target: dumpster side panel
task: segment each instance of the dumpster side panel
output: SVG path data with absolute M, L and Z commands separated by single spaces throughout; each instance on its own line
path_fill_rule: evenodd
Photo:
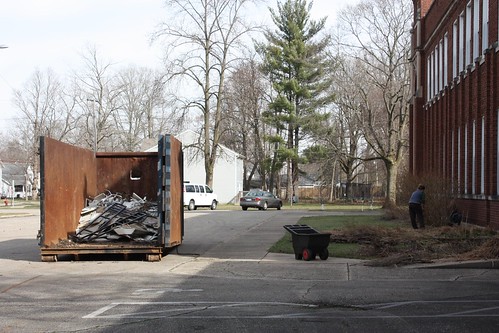
M 181 142 L 172 136 L 170 136 L 170 147 L 171 151 L 170 164 L 170 175 L 171 179 L 170 194 L 170 242 L 169 246 L 177 245 L 181 244 L 184 232 L 183 198 L 183 159 L 182 146 Z
M 89 196 L 95 196 L 96 178 L 95 158 L 92 151 L 76 147 L 45 137 L 40 137 L 41 185 L 41 236 L 40 246 L 50 246 L 68 238 L 68 235 L 74 233 L 79 221 L 81 211 L 85 204 L 85 199 Z
M 97 180 L 98 178 L 97 188 L 98 194 L 108 190 L 114 193 L 119 193 L 127 197 L 131 196 L 134 193 L 151 201 L 157 201 L 157 180 L 156 175 L 157 157 L 157 153 L 142 153 L 135 152 L 131 153 L 97 153 Z

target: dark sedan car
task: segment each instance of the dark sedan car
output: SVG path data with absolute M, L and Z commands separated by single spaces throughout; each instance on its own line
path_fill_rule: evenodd
M 280 210 L 282 206 L 282 200 L 277 197 L 271 193 L 267 191 L 259 190 L 251 190 L 240 199 L 240 205 L 244 211 L 250 208 L 257 208 L 260 210 L 267 210 L 267 208 L 276 208 Z

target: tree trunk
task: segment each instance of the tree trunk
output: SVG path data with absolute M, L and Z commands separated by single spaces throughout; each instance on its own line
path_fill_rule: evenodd
M 386 194 L 385 201 L 383 208 L 391 208 L 396 206 L 396 192 L 397 188 L 398 168 L 398 164 L 386 159 L 384 161 L 386 169 L 387 175 L 387 190 Z
M 208 186 L 212 188 L 213 182 L 213 170 L 214 164 L 212 161 L 212 156 L 216 153 L 211 150 L 210 133 L 211 128 L 210 115 L 211 106 L 210 99 L 210 85 L 211 85 L 209 68 L 211 63 L 210 60 L 210 40 L 205 40 L 204 51 L 205 52 L 204 57 L 205 72 L 204 75 L 204 106 L 203 115 L 204 117 L 203 122 L 204 130 L 203 147 L 205 170 L 205 181 Z M 205 7 L 205 19 L 204 23 L 206 26 L 206 18 L 207 12 Z M 205 25 L 205 31 L 207 29 Z

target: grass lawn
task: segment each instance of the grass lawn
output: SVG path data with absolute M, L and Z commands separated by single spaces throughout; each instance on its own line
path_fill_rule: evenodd
M 346 228 L 379 227 L 395 228 L 401 226 L 401 221 L 387 221 L 382 219 L 382 216 L 371 216 L 360 215 L 356 216 L 331 216 L 309 217 L 305 217 L 299 220 L 298 224 L 306 224 L 321 232 L 330 232 L 336 230 L 342 230 Z M 351 258 L 360 259 L 372 259 L 359 253 L 360 244 L 354 243 L 339 243 L 331 242 L 327 248 L 331 257 Z M 269 252 L 278 253 L 286 253 L 293 254 L 292 239 L 290 232 L 286 232 L 283 238 L 282 238 L 269 249 Z
M 458 226 L 429 226 L 425 229 L 413 230 L 407 220 L 385 220 L 382 215 L 358 216 L 330 216 L 302 218 L 297 224 L 306 224 L 321 232 L 331 232 L 331 241 L 328 247 L 329 256 L 336 257 L 362 259 L 369 260 L 369 264 L 373 266 L 397 266 L 418 263 L 425 263 L 437 260 L 452 260 L 456 261 L 468 260 L 495 259 L 499 258 L 499 234 L 495 231 L 487 228 L 466 224 Z M 291 234 L 287 231 L 283 238 L 271 247 L 270 252 L 294 254 Z

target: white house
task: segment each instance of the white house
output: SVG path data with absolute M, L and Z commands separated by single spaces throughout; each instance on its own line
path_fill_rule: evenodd
M 23 198 L 32 196 L 33 178 L 33 172 L 30 166 L 18 163 L 4 163 L 0 162 L 0 195 L 3 197 L 10 197 Z
M 238 195 L 243 189 L 243 160 L 241 155 L 234 151 L 220 144 L 220 148 L 214 169 L 213 182 L 213 190 L 217 194 L 219 203 L 234 203 Z M 204 158 L 202 152 L 199 148 L 199 135 L 191 130 L 187 130 L 174 137 L 182 142 L 184 157 L 184 181 L 189 181 L 193 183 L 205 183 L 206 175 L 204 165 Z M 157 145 L 147 150 L 148 151 L 157 151 Z

